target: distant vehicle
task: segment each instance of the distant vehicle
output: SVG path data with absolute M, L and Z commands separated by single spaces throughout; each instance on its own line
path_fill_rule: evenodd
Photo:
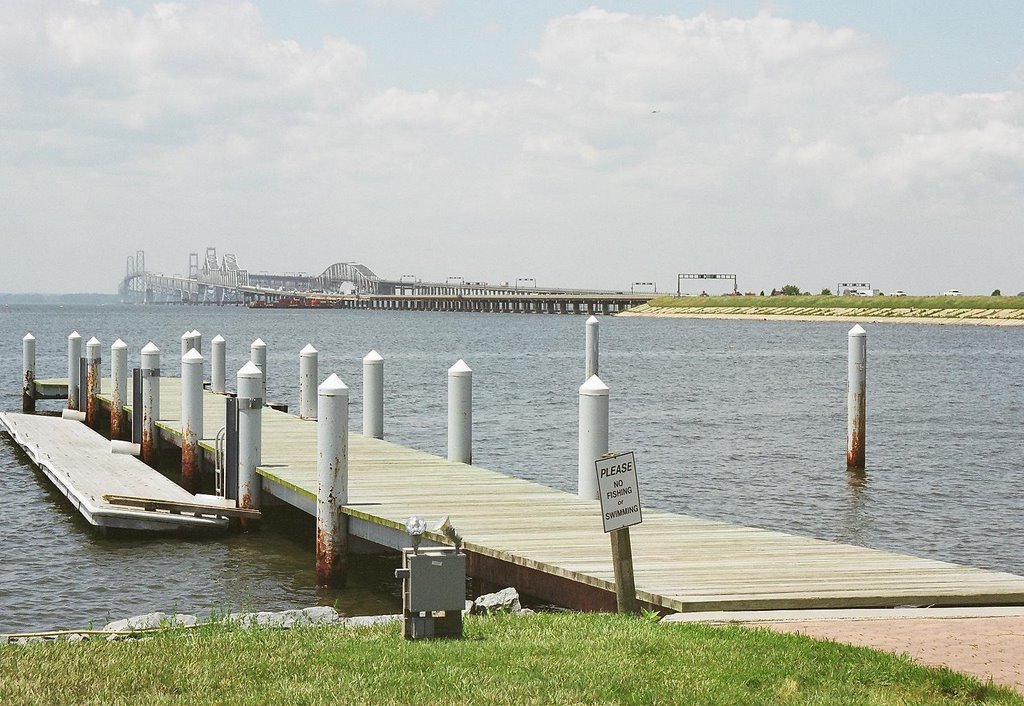
M 960 291 L 955 289 L 950 289 L 952 290 L 947 290 L 943 292 L 943 296 L 961 296 L 961 292 Z
M 907 296 L 907 293 L 903 290 L 896 290 L 892 292 L 891 292 L 890 296 L 899 297 L 903 297 Z

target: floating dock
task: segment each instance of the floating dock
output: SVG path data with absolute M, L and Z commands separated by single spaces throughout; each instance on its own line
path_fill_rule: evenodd
M 447 515 L 464 538 L 468 573 L 484 587 L 513 585 L 523 592 L 556 604 L 581 609 L 615 610 L 615 584 L 608 537 L 603 532 L 598 502 L 477 466 L 455 462 L 385 441 L 349 432 L 349 502 L 342 510 L 349 518 L 349 535 L 395 550 L 409 545 L 404 523 L 410 515 L 424 516 L 430 528 Z M 915 606 L 1024 605 L 1024 577 L 888 552 L 813 539 L 645 508 L 643 524 L 631 527 L 637 597 L 645 605 L 665 611 L 754 610 Z M 315 516 L 317 484 L 317 422 L 265 407 L 262 416 L 262 463 L 258 469 L 263 491 Z M 157 426 L 163 444 L 181 445 L 181 380 L 160 378 L 161 414 Z M 225 396 L 203 391 L 205 437 L 224 425 Z M 77 437 L 47 440 L 45 449 L 30 452 L 34 460 L 59 453 L 71 460 L 86 455 Z M 213 468 L 216 447 L 211 439 L 202 439 L 203 466 Z M 446 542 L 440 534 L 428 532 L 425 544 Z M 66 381 L 35 381 L 55 390 Z M 101 405 L 110 406 L 109 396 L 99 395 Z
M 212 498 L 198 498 L 133 456 L 111 453 L 110 441 L 80 422 L 49 416 L 0 413 L 0 425 L 90 524 L 98 528 L 165 532 L 172 531 L 204 531 L 225 529 L 234 510 L 209 507 Z

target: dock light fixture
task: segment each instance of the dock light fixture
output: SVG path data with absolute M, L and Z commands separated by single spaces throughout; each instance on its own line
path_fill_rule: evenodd
M 418 548 L 422 540 L 422 536 L 426 529 L 426 524 L 425 519 L 421 516 L 410 516 L 406 522 L 406 530 L 410 537 L 412 544 L 414 553 L 418 553 Z
M 453 543 L 456 554 L 461 550 L 463 539 L 457 532 L 455 528 L 451 523 L 448 515 L 445 515 L 433 530 L 440 533 Z

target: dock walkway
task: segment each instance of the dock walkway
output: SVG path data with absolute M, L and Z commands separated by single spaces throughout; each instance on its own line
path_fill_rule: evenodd
M 197 502 L 196 497 L 131 455 L 111 454 L 109 441 L 82 423 L 51 416 L 0 413 L 0 430 L 5 430 L 57 488 L 92 525 L 102 528 L 160 531 L 224 529 L 228 520 L 218 516 L 163 512 L 116 505 L 106 500 L 104 496 L 125 496 L 151 499 L 168 504 L 191 505 Z
M 742 610 L 917 606 L 1024 605 L 1024 577 L 666 512 L 645 508 L 643 523 L 631 528 L 637 597 L 646 604 L 671 611 Z M 558 604 L 584 608 L 614 608 L 614 581 L 608 537 L 603 533 L 599 503 L 474 465 L 463 464 L 351 432 L 349 460 L 349 534 L 395 549 L 409 545 L 404 523 L 411 514 L 425 517 L 430 528 L 446 514 L 464 538 L 470 573 L 489 582 L 516 585 L 521 591 Z M 262 416 L 262 490 L 314 515 L 316 491 L 316 423 L 265 407 Z M 180 444 L 180 380 L 161 378 L 161 433 Z M 205 437 L 213 437 L 224 422 L 224 398 L 204 392 Z M 200 442 L 212 459 L 213 442 Z M 443 543 L 441 535 L 428 533 L 428 538 Z

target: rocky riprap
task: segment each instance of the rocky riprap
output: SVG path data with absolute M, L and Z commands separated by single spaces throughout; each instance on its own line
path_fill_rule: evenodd
M 328 605 L 274 612 L 266 611 L 228 614 L 210 621 L 247 629 L 288 629 L 294 627 L 334 626 L 348 628 L 400 622 L 402 615 L 386 615 L 345 617 Z M 110 622 L 97 631 L 39 633 L 31 636 L 12 636 L 0 635 L 0 643 L 15 644 L 31 644 L 57 641 L 78 642 L 97 639 L 116 640 L 140 639 L 157 630 L 194 627 L 202 623 L 195 615 L 174 613 L 154 612 Z M 522 608 L 518 592 L 512 587 L 481 596 L 474 601 L 466 601 L 465 614 L 484 615 L 501 613 L 512 614 L 528 614 L 534 611 Z

